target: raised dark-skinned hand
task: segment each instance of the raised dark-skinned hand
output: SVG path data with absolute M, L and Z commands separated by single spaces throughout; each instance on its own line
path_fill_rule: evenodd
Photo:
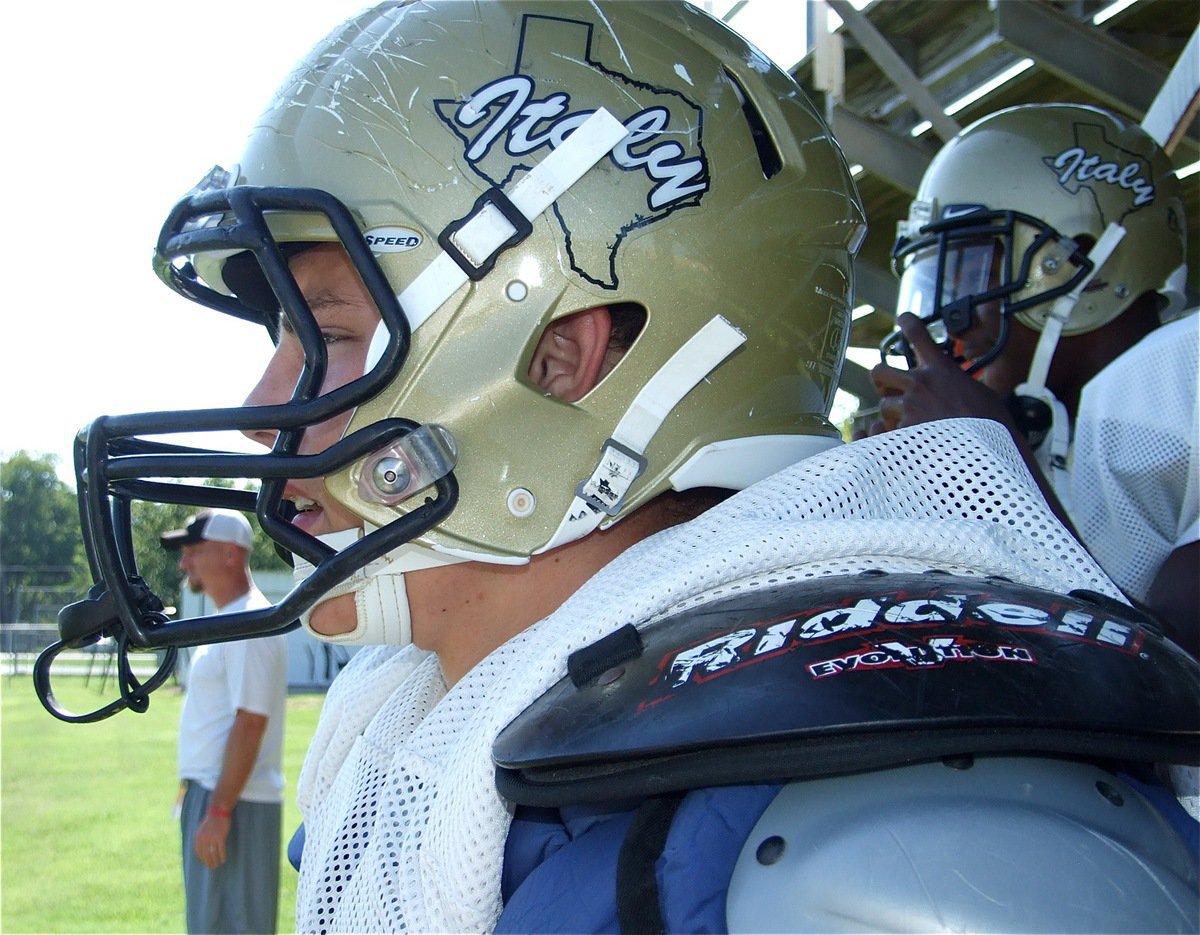
M 879 418 L 865 433 L 870 435 L 941 419 L 965 417 L 994 419 L 1012 430 L 1011 418 L 1003 400 L 987 387 L 964 372 L 956 361 L 935 343 L 922 323 L 915 315 L 906 312 L 896 320 L 916 358 L 916 366 L 908 370 L 900 370 L 883 363 L 872 368 L 871 377 L 880 396 Z

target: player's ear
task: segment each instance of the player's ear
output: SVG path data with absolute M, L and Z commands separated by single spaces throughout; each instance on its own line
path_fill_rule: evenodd
M 534 352 L 529 369 L 529 378 L 547 393 L 569 402 L 577 401 L 593 388 L 599 380 L 608 349 L 612 326 L 611 316 L 607 307 L 598 306 L 552 322 L 544 331 Z

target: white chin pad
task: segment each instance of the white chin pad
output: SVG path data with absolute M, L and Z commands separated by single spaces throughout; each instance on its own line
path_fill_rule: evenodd
M 313 637 L 329 643 L 358 645 L 408 645 L 412 640 L 411 618 L 404 580 L 405 573 L 464 561 L 415 544 L 405 544 L 356 571 L 347 579 L 329 590 L 315 606 L 301 615 L 301 624 Z M 331 599 L 350 594 L 354 595 L 355 625 L 353 629 L 336 635 L 323 634 L 313 629 L 311 619 L 313 612 Z M 350 530 L 317 537 L 327 545 L 340 551 L 357 541 L 362 536 L 362 530 Z M 296 556 L 293 574 L 295 582 L 303 581 L 313 570 L 313 566 Z

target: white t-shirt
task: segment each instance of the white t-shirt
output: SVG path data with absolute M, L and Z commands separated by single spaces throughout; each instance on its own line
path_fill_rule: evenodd
M 1070 481 L 1071 518 L 1084 542 L 1105 571 L 1129 595 L 1143 602 L 1158 570 L 1173 550 L 1200 539 L 1200 424 L 1198 420 L 1198 348 L 1200 344 L 1200 316 L 1193 313 L 1154 330 L 1101 371 L 1083 388 L 1076 422 Z
M 281 635 L 201 646 L 192 652 L 187 690 L 181 713 L 178 752 L 180 778 L 198 782 L 210 791 L 216 787 L 222 768 L 226 742 L 238 708 L 269 718 L 255 765 L 239 798 L 254 802 L 281 802 L 283 789 L 282 751 L 287 689 L 287 659 L 286 638 Z M 254 586 L 251 591 L 217 610 L 223 612 L 263 608 L 271 605 Z

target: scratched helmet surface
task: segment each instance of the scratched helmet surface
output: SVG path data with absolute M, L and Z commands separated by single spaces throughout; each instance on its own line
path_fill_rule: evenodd
M 1114 319 L 1144 292 L 1160 292 L 1169 308 L 1180 308 L 1186 275 L 1185 244 L 1186 230 L 1179 184 L 1168 156 L 1138 124 L 1109 112 L 1082 104 L 1028 104 L 997 111 L 966 127 L 941 149 L 926 171 L 894 251 L 901 280 L 900 311 L 917 311 L 930 300 L 930 273 L 937 250 L 943 254 L 944 277 L 955 275 L 944 254 L 968 241 L 973 227 L 978 233 L 977 212 L 1016 212 L 1019 218 L 1012 224 L 1008 275 L 1001 284 L 1018 321 L 1041 331 L 1053 300 L 1079 270 L 1071 259 L 1071 241 L 1085 247 L 1099 239 L 1111 222 L 1125 226 L 1125 236 L 1081 296 L 1062 332 L 1069 335 L 1091 331 Z M 988 288 L 982 278 L 976 286 L 959 283 L 959 292 Z M 927 227 L 942 222 L 940 236 Z M 975 271 L 986 278 L 986 268 Z
M 793 80 L 724 25 L 685 3 L 536 2 L 383 4 L 334 32 L 297 66 L 255 128 L 239 165 L 217 183 L 227 186 L 303 187 L 328 192 L 347 207 L 392 289 L 399 295 L 446 252 L 445 232 L 491 190 L 508 194 L 601 107 L 625 127 L 624 137 L 540 214 L 530 218 L 530 232 L 433 308 L 401 304 L 414 326 L 410 350 L 384 389 L 358 405 L 347 433 L 391 416 L 445 427 L 457 452 L 458 506 L 419 541 L 463 557 L 510 563 L 574 537 L 570 517 L 581 512 L 610 522 L 670 487 L 743 486 L 838 438 L 827 418 L 847 341 L 852 296 L 851 261 L 863 234 L 864 215 L 844 159 L 826 127 Z M 622 361 L 583 399 L 569 403 L 546 395 L 526 375 L 536 343 L 550 321 L 596 306 L 640 307 L 646 322 Z M 705 371 L 687 375 L 682 396 L 632 455 L 608 444 L 647 383 L 680 381 L 669 360 L 713 321 L 735 343 Z M 360 459 L 326 476 L 330 494 L 374 526 L 384 526 L 412 507 L 375 492 L 369 459 Z M 275 209 L 265 219 L 279 245 L 339 238 L 321 215 Z M 225 250 L 186 258 L 209 288 L 234 293 Z M 581 486 L 595 479 L 602 455 L 622 458 L 627 489 L 580 497 Z

